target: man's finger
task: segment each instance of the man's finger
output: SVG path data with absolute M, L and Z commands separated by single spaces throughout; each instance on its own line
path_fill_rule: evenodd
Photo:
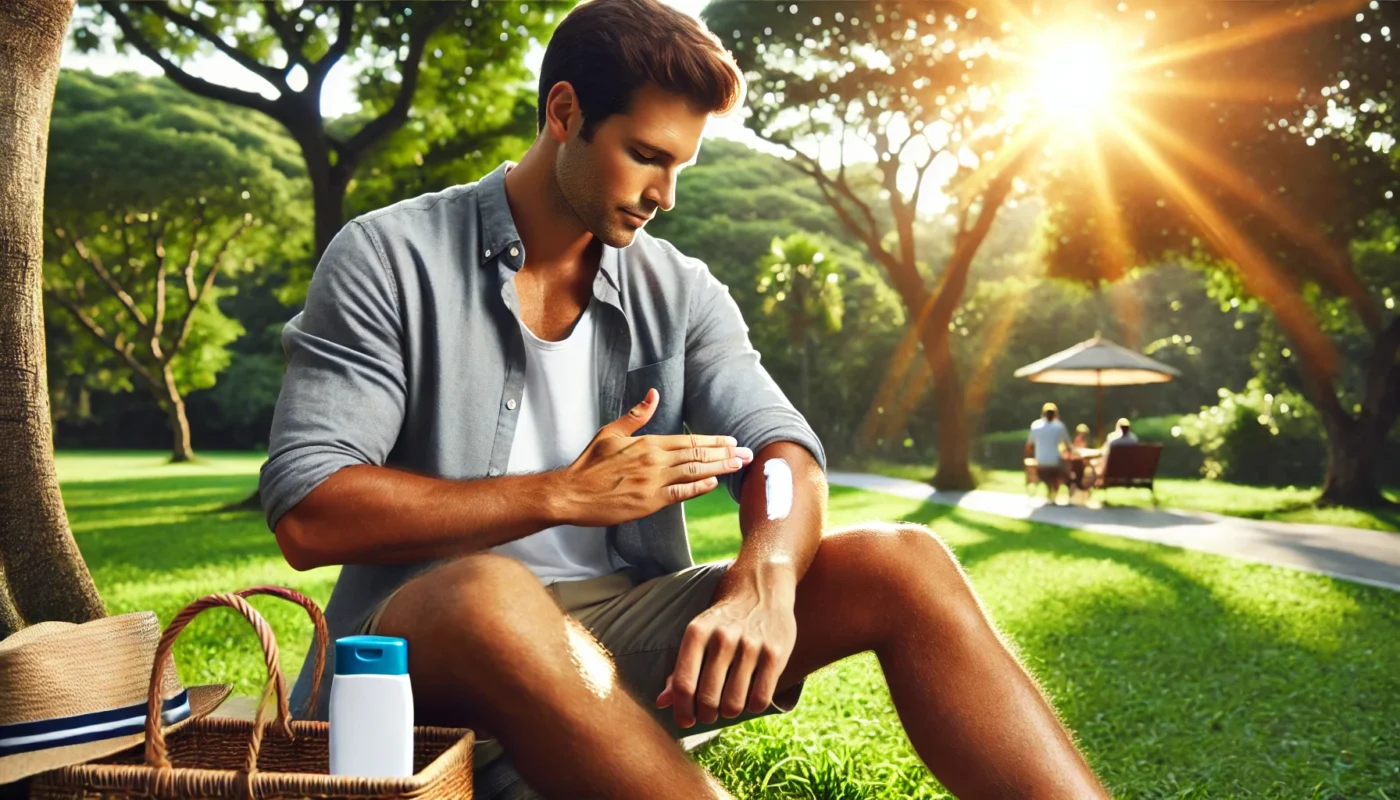
M 718 717 L 720 704 L 731 665 L 738 646 L 738 636 L 728 628 L 719 628 L 710 634 L 706 660 L 701 672 L 696 698 L 696 719 L 706 724 L 714 723 Z
M 763 643 L 755 637 L 747 637 L 739 642 L 738 657 L 731 668 L 720 705 L 720 713 L 727 719 L 732 719 L 738 716 L 745 710 L 754 672 L 757 666 Z
M 734 437 L 728 436 L 687 434 L 678 435 L 653 435 L 649 437 L 663 450 L 683 450 L 696 448 L 717 447 L 736 447 L 738 443 Z
M 665 687 L 656 699 L 656 707 L 659 709 L 664 709 L 668 707 L 672 704 L 672 677 L 668 675 L 666 681 Z
M 635 406 L 618 419 L 605 426 L 603 431 L 614 436 L 630 437 L 648 423 L 654 414 L 659 402 L 659 391 L 652 387 L 647 393 L 643 401 Z
M 748 709 L 751 713 L 760 713 L 768 708 L 776 691 L 777 682 L 786 664 L 787 656 L 779 653 L 771 644 L 765 644 L 761 649 L 759 663 L 749 696 Z
M 672 504 L 689 500 L 714 490 L 719 485 L 717 477 L 710 476 L 690 483 L 677 483 L 668 485 L 664 489 L 666 500 Z
M 742 468 L 744 462 L 736 456 L 727 460 L 716 462 L 700 462 L 690 461 L 678 466 L 668 468 L 662 473 L 665 480 L 670 484 L 685 483 L 691 483 L 707 477 L 713 477 L 735 472 Z
M 682 728 L 691 727 L 695 721 L 694 698 L 704 657 L 710 634 L 710 628 L 704 623 L 693 621 L 687 626 L 678 654 L 676 664 L 670 679 L 671 703 L 676 724 Z
M 735 447 L 721 446 L 717 447 L 700 447 L 666 451 L 669 458 L 668 465 L 677 466 L 692 462 L 708 463 L 713 462 L 721 462 L 731 458 L 736 457 L 747 463 L 753 460 L 753 453 L 749 448 L 734 446 Z

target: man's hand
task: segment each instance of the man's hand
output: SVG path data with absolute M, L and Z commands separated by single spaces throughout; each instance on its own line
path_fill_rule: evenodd
M 714 723 L 720 714 L 732 720 L 746 709 L 755 714 L 768 708 L 796 641 L 796 623 L 793 609 L 796 581 L 789 571 L 760 579 L 753 571 L 735 564 L 721 581 L 711 607 L 691 621 L 682 640 L 675 669 L 656 702 L 658 708 L 671 707 L 678 727 L 689 728 L 697 722 Z
M 557 473 L 555 501 L 562 505 L 558 517 L 566 523 L 588 527 L 604 527 L 643 518 L 666 506 L 702 495 L 718 487 L 718 476 L 737 471 L 754 458 L 751 450 L 738 446 L 734 437 L 701 435 L 633 435 L 652 418 L 660 399 L 656 389 L 650 389 L 645 399 L 619 419 L 603 427 L 573 463 Z

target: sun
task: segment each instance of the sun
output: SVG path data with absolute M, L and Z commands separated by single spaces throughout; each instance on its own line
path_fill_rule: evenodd
M 1031 62 L 1030 100 L 1040 113 L 1051 120 L 1063 123 L 1088 123 L 1110 107 L 1115 89 L 1115 77 L 1121 62 L 1104 42 L 1090 35 L 1061 29 L 1046 32 L 1042 40 L 1044 44 Z

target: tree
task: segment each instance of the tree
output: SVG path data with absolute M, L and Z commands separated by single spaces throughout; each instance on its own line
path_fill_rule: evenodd
M 0 3 L 0 143 L 0 184 L 7 188 L 0 198 L 0 285 L 7 287 L 0 294 L 0 440 L 6 443 L 0 451 L 0 639 L 30 623 L 46 620 L 83 622 L 105 616 L 105 609 L 73 539 L 65 513 L 55 471 L 47 389 L 41 297 L 43 187 L 49 123 L 63 39 L 72 10 L 71 0 L 34 0 L 28 3 Z
M 828 259 L 815 238 L 808 234 L 796 233 L 782 239 L 774 238 L 769 253 L 758 263 L 757 292 L 765 296 L 761 307 L 764 314 L 787 331 L 790 345 L 798 354 L 800 366 L 799 395 L 803 409 L 811 408 L 810 377 L 810 352 L 817 330 L 832 333 L 841 331 L 844 306 L 841 284 L 842 270 L 833 260 Z
M 749 83 L 751 114 L 745 123 L 766 140 L 793 149 L 792 165 L 812 178 L 843 224 L 886 272 L 910 318 L 909 354 L 920 344 L 931 377 L 938 416 L 939 464 L 933 483 L 940 489 L 966 489 L 975 486 L 969 465 L 970 440 L 965 391 L 953 355 L 949 327 L 966 288 L 972 262 L 1033 149 L 998 103 L 1006 62 L 993 57 L 993 43 L 1003 36 L 1002 21 L 971 10 L 914 2 L 837 2 L 774 4 L 716 0 L 703 11 L 704 20 L 728 42 Z M 925 268 L 916 239 L 916 225 L 926 191 L 940 189 L 950 200 L 952 251 L 936 276 Z M 857 144 L 874 154 L 872 167 L 848 165 L 848 149 Z M 883 212 L 873 198 L 884 200 Z
M 285 157 L 286 138 L 263 130 L 246 114 L 220 114 L 217 104 L 192 97 L 164 81 L 149 81 L 126 75 L 106 79 L 66 71 L 58 87 L 51 137 L 54 146 L 47 173 L 45 298 L 91 347 L 75 348 L 68 372 L 107 377 L 97 388 L 130 391 L 134 382 L 147 391 L 169 419 L 174 463 L 193 457 L 185 394 L 211 385 L 230 359 L 227 347 L 244 329 L 218 309 L 219 275 L 263 266 L 282 252 L 300 252 L 296 242 L 305 220 L 297 201 L 305 178 L 299 162 Z
M 1395 314 L 1395 262 L 1366 261 L 1368 242 L 1386 247 L 1400 181 L 1394 58 L 1389 29 L 1400 26 L 1395 4 L 1326 3 L 1299 7 L 1182 4 L 1140 33 L 1150 42 L 1129 78 L 1139 88 L 1110 127 L 1082 149 L 1093 156 L 1064 166 L 1051 190 L 1053 211 L 1052 271 L 1091 281 L 1112 279 L 1129 263 L 1192 262 L 1212 272 L 1214 295 L 1226 304 L 1261 303 L 1271 314 L 1256 365 L 1302 388 L 1321 416 L 1327 439 L 1328 462 L 1321 502 L 1364 507 L 1386 504 L 1375 479 L 1382 448 L 1400 413 L 1400 314 Z
M 548 32 L 556 14 L 571 4 L 552 2 L 367 2 L 313 3 L 279 0 L 208 3 L 196 1 L 132 3 L 102 0 L 76 21 L 75 40 L 79 50 L 99 47 L 103 22 L 110 18 L 118 27 L 117 47 L 137 51 L 160 66 L 172 81 L 198 95 L 262 113 L 284 127 L 300 147 L 312 186 L 316 259 L 343 224 L 345 202 L 359 169 L 381 146 L 419 159 L 435 145 L 472 150 L 498 133 L 519 133 L 520 116 L 509 113 L 527 76 L 521 59 L 530 40 Z M 347 56 L 360 68 L 358 93 L 365 110 L 349 118 L 327 121 L 321 113 L 322 92 L 330 70 Z M 192 75 L 187 68 L 190 56 L 217 51 L 270 85 L 275 97 L 215 83 Z M 495 101 L 504 114 L 491 110 L 481 115 L 487 126 L 476 125 L 475 107 L 489 108 Z

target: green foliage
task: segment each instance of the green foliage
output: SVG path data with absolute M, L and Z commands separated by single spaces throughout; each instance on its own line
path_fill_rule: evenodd
M 761 307 L 766 315 L 777 315 L 786 320 L 786 326 L 795 341 L 804 347 L 808 335 L 813 328 L 832 333 L 841 332 L 844 306 L 841 286 L 842 270 L 837 264 L 828 259 L 816 239 L 806 234 L 793 234 L 784 239 L 774 238 L 769 254 L 759 260 L 756 292 L 765 296 Z
M 219 277 L 280 266 L 304 256 L 309 246 L 308 186 L 294 144 L 248 112 L 238 113 L 185 93 L 164 80 L 149 80 L 127 73 L 106 77 L 64 70 L 56 94 L 46 181 L 45 260 L 46 318 L 63 332 L 51 342 L 58 373 L 90 390 L 128 391 L 138 384 L 163 396 L 162 370 L 168 362 L 180 394 L 211 386 L 230 360 L 228 345 L 244 332 L 241 324 L 221 311 Z
M 1239 483 L 1263 485 L 1312 485 L 1321 481 L 1325 467 L 1326 453 L 1321 422 L 1316 410 L 1298 393 L 1288 390 L 1275 393 L 1266 390 L 1264 383 L 1257 378 L 1251 380 L 1244 391 L 1236 393 L 1221 388 L 1219 404 L 1182 419 L 1181 428 L 1186 441 L 1201 450 L 1205 457 L 1203 476 Z

